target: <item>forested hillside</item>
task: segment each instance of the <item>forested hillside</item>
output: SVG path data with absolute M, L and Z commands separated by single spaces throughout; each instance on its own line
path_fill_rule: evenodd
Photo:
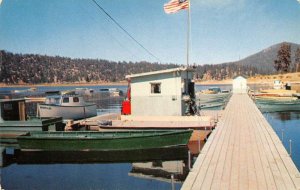
M 160 70 L 161 70 L 180 66 L 175 64 L 163 64 L 144 62 L 117 62 L 99 59 L 73 59 L 65 57 L 28 54 L 16 54 L 1 50 L 0 53 L 0 83 L 13 84 L 20 84 L 27 83 L 32 84 L 47 83 L 94 82 L 117 82 L 125 80 L 125 75 L 130 74 Z M 274 68 L 274 63 L 280 44 L 277 44 L 268 48 L 246 58 L 236 62 L 210 65 L 199 65 L 195 64 L 196 71 L 195 75 L 195 79 L 200 80 L 217 80 L 230 79 L 238 75 L 242 75 L 251 77 L 260 74 L 273 74 L 276 72 Z M 289 68 L 290 73 L 295 70 L 295 54 L 296 48 L 300 48 L 300 45 L 291 43 L 291 59 L 292 63 Z
M 88 59 L 72 59 L 64 57 L 55 56 L 55 57 L 41 55 L 25 54 L 15 54 L 4 51 L 0 51 L 1 64 L 0 71 L 0 82 L 9 84 L 26 83 L 36 84 L 41 83 L 54 83 L 77 82 L 117 82 L 125 79 L 125 75 L 133 73 L 145 72 L 177 67 L 175 64 L 162 64 L 143 62 L 134 63 L 130 62 L 116 62 L 104 60 Z

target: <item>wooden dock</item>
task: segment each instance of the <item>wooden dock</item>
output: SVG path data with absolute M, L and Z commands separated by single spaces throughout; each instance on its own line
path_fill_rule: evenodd
M 193 167 L 185 181 L 181 189 L 183 190 L 200 189 L 231 189 L 263 189 L 261 190 L 270 189 L 274 190 L 277 189 L 300 189 L 300 177 L 299 172 L 282 143 L 272 128 L 252 101 L 247 94 L 233 94 L 215 130 L 213 131 L 198 157 Z

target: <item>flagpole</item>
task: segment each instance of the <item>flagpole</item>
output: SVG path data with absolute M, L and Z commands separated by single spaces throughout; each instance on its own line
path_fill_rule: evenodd
M 190 51 L 189 53 L 190 49 L 190 33 L 191 23 L 190 8 L 191 10 L 190 1 L 192 0 L 188 0 L 188 13 L 186 14 L 188 14 L 187 18 L 188 16 L 187 21 L 187 28 L 188 26 L 187 33 L 187 67 L 189 67 L 189 55 Z

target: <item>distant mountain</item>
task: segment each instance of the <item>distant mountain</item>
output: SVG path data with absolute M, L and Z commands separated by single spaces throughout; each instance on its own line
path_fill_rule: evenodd
M 249 56 L 241 60 L 234 62 L 228 63 L 231 64 L 235 64 L 240 65 L 253 67 L 257 68 L 258 72 L 261 74 L 271 74 L 275 73 L 274 64 L 274 60 L 277 59 L 277 53 L 280 47 L 283 43 L 287 43 L 291 45 L 291 57 L 292 63 L 290 66 L 290 71 L 294 71 L 295 70 L 295 66 L 294 62 L 295 58 L 295 52 L 297 48 L 300 48 L 300 44 L 291 43 L 287 42 L 282 42 L 282 43 L 276 44 L 265 49 L 255 54 Z

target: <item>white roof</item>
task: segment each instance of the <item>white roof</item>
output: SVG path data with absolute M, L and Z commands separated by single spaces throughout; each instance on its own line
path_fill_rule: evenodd
M 247 79 L 243 76 L 237 76 L 232 79 L 234 80 L 245 80 Z
M 126 75 L 125 79 L 126 77 L 126 79 L 139 77 L 152 75 L 161 74 L 173 72 L 180 71 L 194 71 L 194 69 L 186 67 L 177 67 L 179 68 L 175 68 L 163 70 L 150 72 L 142 73 L 127 75 Z

